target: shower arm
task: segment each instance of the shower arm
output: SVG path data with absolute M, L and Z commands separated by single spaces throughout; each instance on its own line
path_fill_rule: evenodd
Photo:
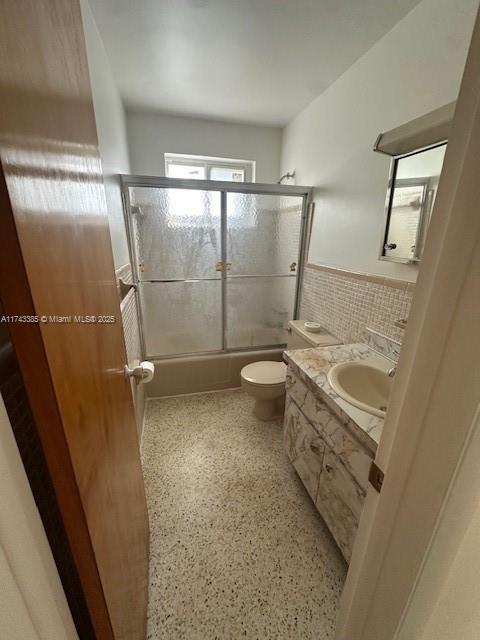
M 280 179 L 278 180 L 278 184 L 282 184 L 282 181 L 285 179 L 290 179 L 295 177 L 295 169 L 293 172 L 289 172 L 282 175 Z

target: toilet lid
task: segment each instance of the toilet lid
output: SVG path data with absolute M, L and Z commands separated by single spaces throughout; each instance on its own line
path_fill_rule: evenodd
M 284 383 L 286 379 L 286 372 L 287 368 L 284 362 L 268 361 L 260 361 L 244 366 L 241 372 L 242 377 L 248 382 L 255 384 L 271 385 Z

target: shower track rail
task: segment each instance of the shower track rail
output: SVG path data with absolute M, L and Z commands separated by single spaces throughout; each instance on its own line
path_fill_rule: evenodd
M 221 276 L 222 294 L 222 349 L 211 351 L 202 351 L 169 355 L 155 355 L 146 352 L 141 305 L 139 299 L 136 306 L 138 318 L 140 339 L 143 358 L 160 359 L 170 359 L 191 356 L 214 355 L 244 351 L 260 351 L 285 346 L 281 344 L 228 348 L 226 343 L 227 321 L 226 289 L 227 285 L 227 193 L 297 196 L 302 198 L 302 211 L 295 288 L 293 318 L 298 319 L 301 300 L 301 285 L 307 255 L 313 217 L 313 188 L 305 186 L 259 183 L 243 183 L 208 180 L 172 178 L 165 177 L 119 174 L 120 179 L 126 229 L 133 281 L 139 291 L 139 282 L 159 283 L 213 281 L 219 278 L 153 279 L 140 280 L 138 270 L 138 259 L 136 255 L 133 235 L 132 212 L 129 191 L 130 187 L 141 187 L 187 189 L 219 192 L 221 200 L 221 240 L 222 252 L 221 256 L 222 266 Z M 244 275 L 228 275 L 228 279 L 247 278 L 266 278 L 269 274 L 246 274 Z M 277 277 L 293 277 L 288 274 L 271 274 Z

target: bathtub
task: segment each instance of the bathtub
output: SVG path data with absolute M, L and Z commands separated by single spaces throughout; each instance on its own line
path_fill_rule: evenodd
M 155 378 L 145 386 L 146 395 L 150 398 L 171 396 L 241 387 L 240 371 L 247 364 L 262 360 L 282 361 L 283 347 L 265 350 L 245 351 L 198 356 L 191 356 L 167 359 L 154 360 L 155 368 Z

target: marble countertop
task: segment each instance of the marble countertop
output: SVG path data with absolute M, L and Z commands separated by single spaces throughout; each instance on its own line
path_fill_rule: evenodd
M 343 422 L 350 422 L 357 432 L 358 436 L 374 451 L 380 440 L 384 420 L 357 408 L 341 398 L 331 387 L 327 378 L 328 372 L 332 366 L 338 363 L 355 360 L 363 360 L 387 372 L 391 368 L 392 362 L 374 351 L 362 343 L 284 351 L 284 359 L 303 380 L 308 383 L 313 392 L 317 392 L 321 400 L 325 402 Z

